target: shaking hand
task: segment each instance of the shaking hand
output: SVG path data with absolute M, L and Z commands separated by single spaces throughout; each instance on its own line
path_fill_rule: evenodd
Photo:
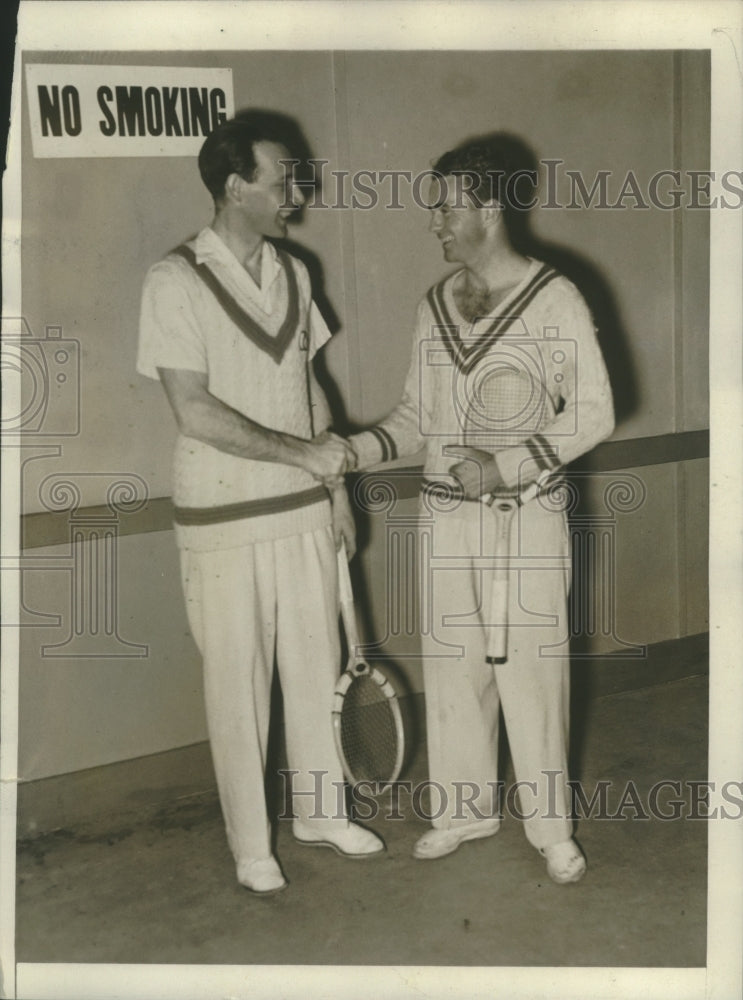
M 465 445 L 450 445 L 445 447 L 445 454 L 459 457 L 461 460 L 450 467 L 449 472 L 460 483 L 465 496 L 468 500 L 474 500 L 486 494 L 492 493 L 497 487 L 502 485 L 503 481 L 493 455 L 485 451 Z
M 349 442 L 330 431 L 326 430 L 307 443 L 305 468 L 316 478 L 332 488 L 340 485 L 345 474 L 355 468 L 357 463 L 357 457 L 355 451 Z

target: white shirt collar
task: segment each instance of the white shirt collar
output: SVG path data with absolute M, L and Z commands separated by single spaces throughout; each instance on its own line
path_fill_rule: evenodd
M 270 287 L 279 275 L 281 268 L 276 249 L 270 241 L 264 239 L 262 245 L 261 270 L 261 283 L 259 288 L 242 264 L 211 227 L 207 226 L 196 237 L 193 244 L 198 264 L 211 260 L 226 267 L 246 281 L 254 296 L 260 299 L 265 298 Z

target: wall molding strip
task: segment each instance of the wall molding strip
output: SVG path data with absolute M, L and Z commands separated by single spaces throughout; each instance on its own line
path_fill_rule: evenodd
M 569 467 L 572 471 L 599 472 L 682 462 L 709 457 L 709 430 L 697 430 L 687 432 L 605 442 Z M 28 513 L 22 517 L 21 545 L 23 550 L 66 544 L 70 538 L 69 511 Z M 170 530 L 173 525 L 173 504 L 169 497 L 153 498 L 135 512 L 118 515 L 118 537 Z M 421 467 L 396 469 L 396 481 L 401 499 L 417 496 Z M 110 516 L 109 508 L 105 505 L 78 509 L 75 516 L 92 518 Z M 378 472 L 379 478 L 384 478 L 385 472 Z M 377 474 L 372 472 L 366 475 L 373 477 Z

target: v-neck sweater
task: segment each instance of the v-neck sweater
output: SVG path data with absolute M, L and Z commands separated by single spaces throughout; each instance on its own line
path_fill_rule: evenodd
M 447 446 L 464 444 L 466 413 L 473 388 L 485 368 L 505 364 L 524 371 L 542 394 L 548 395 L 556 415 L 535 435 L 513 436 L 508 445 L 492 451 L 506 486 L 524 485 L 569 463 L 607 436 L 613 428 L 613 408 L 609 382 L 590 312 L 578 290 L 567 278 L 537 260 L 532 260 L 524 277 L 492 311 L 471 323 L 460 314 L 453 291 L 460 270 L 438 282 L 418 304 L 411 359 L 400 403 L 386 419 L 367 431 L 352 437 L 361 469 L 425 450 L 424 476 L 429 479 L 444 478 L 459 459 L 447 452 Z
M 331 336 L 312 300 L 308 273 L 301 262 L 264 241 L 260 287 L 210 227 L 150 268 L 144 285 L 140 323 L 138 372 L 158 379 L 158 369 L 185 369 L 207 374 L 210 394 L 260 425 L 305 439 L 312 438 L 307 366 L 314 353 Z M 327 493 L 307 471 L 294 466 L 237 457 L 198 440 L 178 434 L 173 459 L 173 497 L 178 546 L 209 551 L 278 538 L 323 527 L 331 520 Z

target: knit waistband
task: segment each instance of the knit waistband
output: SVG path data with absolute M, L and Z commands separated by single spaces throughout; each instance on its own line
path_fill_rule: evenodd
M 279 513 L 297 509 L 317 503 L 330 498 L 326 487 L 320 485 L 309 489 L 293 493 L 223 505 L 207 507 L 174 507 L 174 521 L 178 524 L 186 526 L 195 526 L 224 523 L 230 521 Z

